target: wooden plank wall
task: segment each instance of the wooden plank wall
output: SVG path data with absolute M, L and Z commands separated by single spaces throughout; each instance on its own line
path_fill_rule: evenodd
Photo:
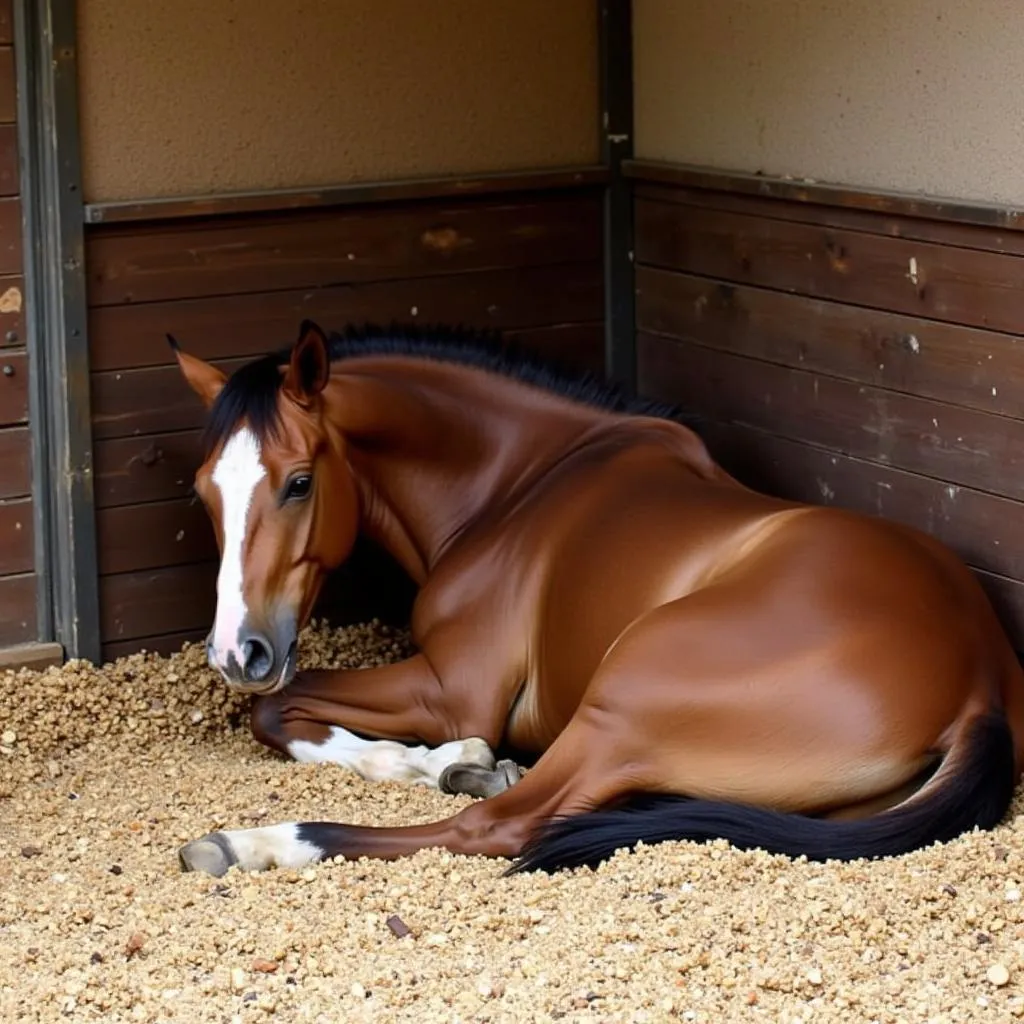
M 710 419 L 707 435 L 712 451 L 728 469 L 752 486 L 790 498 L 848 507 L 917 526 L 947 542 L 977 571 L 1020 649 L 1024 651 L 1024 233 L 718 190 L 637 182 L 635 188 L 638 361 L 641 391 L 680 403 Z
M 23 261 L 16 105 L 15 59 L 13 48 L 13 24 L 10 0 L 0 0 L 0 647 L 34 641 L 37 629 L 28 390 L 28 363 L 25 345 L 24 316 Z
M 418 320 L 500 328 L 526 345 L 569 366 L 600 370 L 603 356 L 602 230 L 600 190 L 586 188 L 468 198 L 430 199 L 290 212 L 90 228 L 86 239 L 103 655 L 109 659 L 142 648 L 165 651 L 203 635 L 212 623 L 216 551 L 203 508 L 189 499 L 202 412 L 172 363 L 165 335 L 172 332 L 188 350 L 228 368 L 292 341 L 301 318 L 309 315 L 331 329 L 355 321 Z

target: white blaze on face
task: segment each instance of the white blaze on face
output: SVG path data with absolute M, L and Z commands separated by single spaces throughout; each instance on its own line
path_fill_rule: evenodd
M 229 654 L 233 653 L 239 664 L 243 663 L 239 633 L 247 615 L 243 587 L 243 558 L 249 513 L 255 488 L 267 473 L 261 461 L 261 448 L 258 440 L 250 429 L 242 427 L 228 440 L 212 473 L 212 480 L 220 492 L 222 511 L 222 554 L 217 585 L 217 604 L 213 635 L 213 657 L 219 667 L 226 667 Z

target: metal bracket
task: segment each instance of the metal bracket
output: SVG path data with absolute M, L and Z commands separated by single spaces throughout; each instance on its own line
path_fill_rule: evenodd
M 84 227 L 78 113 L 75 0 L 14 0 L 18 100 L 18 120 L 25 259 L 26 330 L 31 378 L 30 412 L 40 640 L 57 640 L 69 656 L 100 662 L 100 640 L 84 246 Z

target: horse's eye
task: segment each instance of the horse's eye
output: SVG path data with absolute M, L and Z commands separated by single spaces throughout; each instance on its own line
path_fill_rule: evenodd
M 288 482 L 285 488 L 284 499 L 286 501 L 304 499 L 309 495 L 312 483 L 312 477 L 308 474 L 302 474 L 294 477 Z

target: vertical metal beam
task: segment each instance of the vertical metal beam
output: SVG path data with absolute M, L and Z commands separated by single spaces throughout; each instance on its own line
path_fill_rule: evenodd
M 32 382 L 31 414 L 41 639 L 59 641 L 68 656 L 100 661 L 100 645 L 84 249 L 84 209 L 81 189 L 75 17 L 76 0 L 15 0 L 16 61 L 18 68 L 20 162 L 25 246 L 26 324 Z
M 633 155 L 633 97 L 632 0 L 598 0 L 600 27 L 599 47 L 600 63 L 602 157 L 611 172 L 604 203 L 605 365 L 607 375 L 631 392 L 635 391 L 637 375 L 634 306 L 633 216 L 632 186 L 622 173 L 622 162 Z

